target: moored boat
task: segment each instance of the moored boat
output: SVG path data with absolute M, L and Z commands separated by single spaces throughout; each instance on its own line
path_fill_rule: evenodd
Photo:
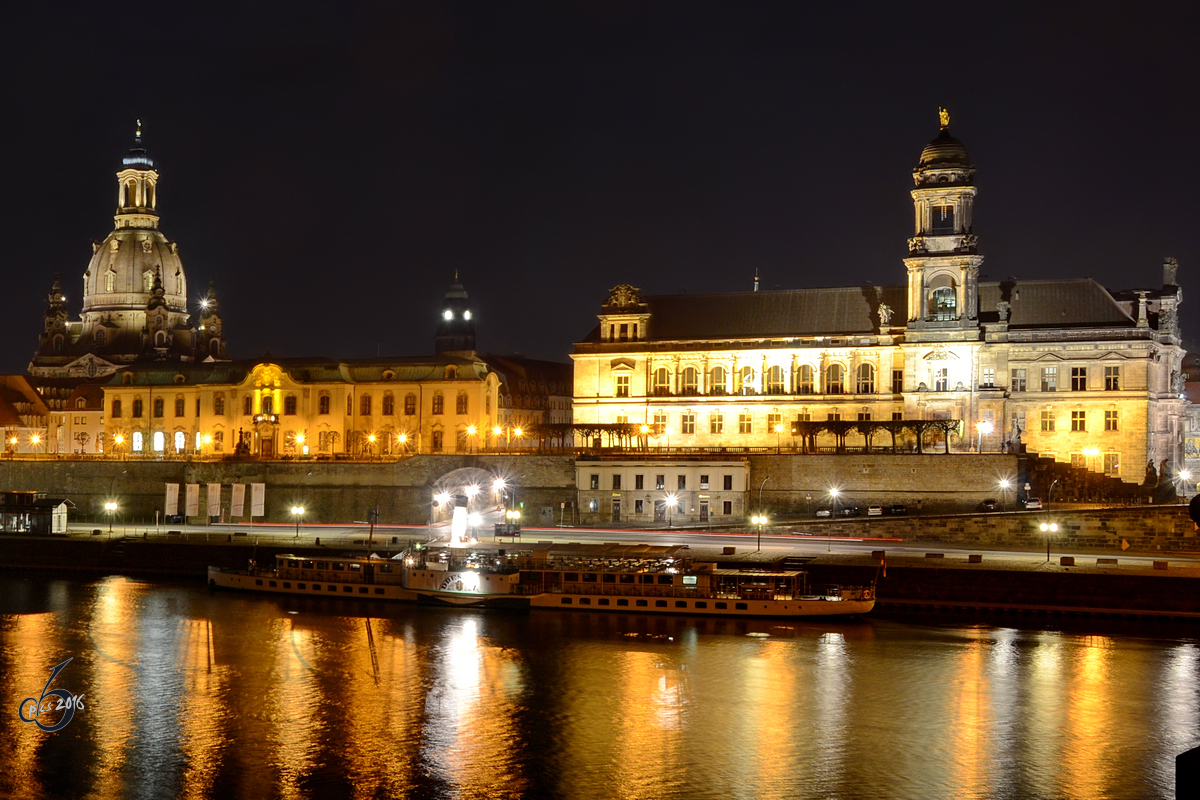
M 552 544 L 541 542 L 511 552 L 498 548 L 429 548 L 415 545 L 392 559 L 353 557 L 330 558 L 279 554 L 274 569 L 229 570 L 209 567 L 209 586 L 268 593 L 404 601 L 441 605 L 510 608 L 565 608 L 600 611 L 784 618 L 859 615 L 871 611 L 876 600 L 872 586 L 809 588 L 805 570 L 720 565 L 716 562 L 691 559 L 686 546 Z

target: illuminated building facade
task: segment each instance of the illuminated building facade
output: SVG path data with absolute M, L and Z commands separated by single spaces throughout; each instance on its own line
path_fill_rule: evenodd
M 192 365 L 180 370 L 153 364 L 134 364 L 116 374 L 104 385 L 106 453 L 137 455 L 243 455 L 263 458 L 350 455 L 357 456 L 478 452 L 497 443 L 488 433 L 495 424 L 499 378 L 482 360 L 444 355 L 435 357 L 342 361 L 330 359 L 289 359 Z
M 776 448 L 792 446 L 792 421 L 883 421 L 905 419 L 959 419 L 966 425 L 959 449 L 993 452 L 1019 447 L 1132 481 L 1142 481 L 1147 461 L 1179 468 L 1185 408 L 1179 316 L 1182 299 L 1173 258 L 1164 263 L 1161 287 L 1114 292 L 1089 279 L 980 282 L 982 258 L 974 230 L 975 169 L 943 114 L 941 132 L 923 151 L 913 174 L 914 236 L 908 240 L 907 284 L 725 293 L 642 296 L 631 284 L 618 285 L 601 308 L 598 325 L 575 349 L 573 412 L 575 423 L 632 423 L 650 426 L 649 445 L 676 448 Z
M 82 316 L 76 320 L 69 319 L 67 297 L 57 276 L 49 293 L 43 332 L 29 369 L 30 376 L 88 378 L 110 374 L 125 365 L 137 362 L 193 362 L 226 360 L 222 324 L 212 287 L 201 303 L 196 323 L 187 307 L 188 285 L 176 244 L 159 231 L 157 209 L 159 176 L 153 160 L 142 145 L 140 124 L 134 145 L 123 158 L 117 177 L 118 202 L 114 229 L 103 241 L 93 243 L 93 255 L 82 277 Z

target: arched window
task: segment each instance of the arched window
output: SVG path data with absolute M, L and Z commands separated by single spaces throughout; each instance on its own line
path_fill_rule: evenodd
M 353 414 L 353 399 L 352 395 L 347 395 L 346 402 L 346 413 L 348 416 Z
M 107 341 L 107 331 L 103 328 L 98 328 L 95 333 L 95 343 L 100 346 L 105 345 Z
M 225 399 L 223 395 L 218 394 L 213 397 L 213 410 L 215 415 L 225 415 Z
M 186 434 L 182 431 L 177 431 L 174 436 L 174 448 L 177 454 L 183 453 L 186 447 Z
M 805 364 L 799 367 L 798 371 L 796 392 L 799 394 L 812 394 L 815 392 L 814 379 L 814 370 L 811 365 Z
M 382 412 L 383 415 L 390 416 L 394 415 L 394 395 L 390 392 L 386 392 L 383 397 Z
M 112 402 L 112 409 L 111 414 L 114 419 L 120 418 L 122 414 L 122 403 L 120 399 L 114 399 Z
M 143 415 L 143 401 L 139 398 L 133 400 L 132 411 L 132 416 L 135 418 L 141 418 Z
M 210 355 L 214 356 L 218 356 L 220 352 L 220 340 L 213 338 L 209 343 Z
M 164 400 L 160 397 L 153 400 L 153 417 L 160 418 L 164 416 Z
M 873 365 L 869 364 L 862 364 L 858 366 L 857 375 L 857 394 L 873 394 L 875 391 L 875 371 Z
M 131 180 L 126 183 L 125 188 L 125 199 L 123 205 L 126 207 L 132 207 L 136 206 L 136 182 Z
M 656 396 L 665 396 L 671 394 L 670 377 L 670 373 L 668 369 L 664 367 L 654 370 L 652 377 L 652 394 Z
M 142 432 L 138 431 L 133 433 L 132 438 L 132 450 L 135 452 L 142 452 L 144 445 L 144 436 Z
M 404 414 L 408 416 L 416 415 L 416 398 L 415 394 L 410 393 L 405 396 L 404 407 Z
M 153 451 L 162 453 L 165 447 L 165 435 L 161 430 L 153 433 Z
M 372 412 L 372 399 L 370 395 L 365 394 L 360 397 L 360 416 L 370 416 Z
M 740 369 L 738 375 L 739 379 L 738 384 L 738 393 L 744 395 L 757 394 L 755 379 L 755 371 L 753 367 L 749 366 L 745 366 Z
M 146 186 L 146 206 L 150 208 L 154 208 L 155 201 L 154 197 L 155 191 L 155 185 L 153 182 L 147 181 Z
M 694 367 L 689 366 L 683 369 L 681 375 L 681 393 L 684 395 L 696 395 L 698 392 L 698 370 Z
M 111 268 L 105 272 L 105 291 L 110 292 L 114 291 L 115 279 L 116 272 Z
M 329 394 L 321 394 L 318 398 L 318 414 L 329 414 L 331 402 Z
M 844 370 L 842 365 L 834 363 L 828 366 L 826 372 L 826 393 L 831 394 L 840 394 L 844 393 Z
M 444 410 L 444 397 L 440 392 L 433 395 L 431 405 L 431 413 L 435 415 L 443 414 Z
M 177 417 L 183 417 L 185 414 L 185 402 L 184 397 L 180 396 L 175 399 L 174 410 L 174 415 Z
M 723 395 L 728 393 L 726 368 L 719 366 L 715 366 L 710 370 L 709 377 L 709 388 L 708 393 L 714 395 Z
M 935 279 L 936 283 L 930 294 L 930 315 L 933 320 L 940 321 L 945 321 L 957 319 L 957 306 L 956 290 L 951 280 L 943 275 Z
M 261 401 L 261 408 L 260 413 L 266 415 L 274 414 L 273 396 L 269 394 L 264 394 Z
M 466 392 L 458 392 L 456 396 L 456 414 L 461 415 L 465 415 L 469 413 L 469 398 Z
M 441 452 L 443 448 L 443 432 L 439 430 L 434 430 L 431 435 L 431 450 L 434 452 Z
M 152 270 L 146 270 L 143 274 L 143 279 L 144 291 L 149 292 L 153 291 L 154 273 Z
M 774 365 L 767 370 L 766 383 L 766 392 L 769 394 L 781 394 L 785 393 L 785 376 L 782 366 Z

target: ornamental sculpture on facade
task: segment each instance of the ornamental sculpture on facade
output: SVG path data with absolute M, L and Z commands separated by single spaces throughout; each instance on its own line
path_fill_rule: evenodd
M 605 308 L 611 310 L 619 310 L 635 308 L 642 304 L 638 294 L 639 290 L 638 288 L 623 282 L 610 290 L 610 296 L 604 305 Z

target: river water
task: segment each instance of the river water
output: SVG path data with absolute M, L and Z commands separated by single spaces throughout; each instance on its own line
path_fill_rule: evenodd
M 517 614 L 436 609 L 348 600 L 271 598 L 208 591 L 202 585 L 150 583 L 115 576 L 94 581 L 7 574 L 0 580 L 0 796 L 122 798 L 628 798 L 1172 798 L 1175 755 L 1200 743 L 1200 627 L 1094 621 L 1021 628 L 934 617 L 787 623 L 548 611 Z M 52 668 L 70 657 L 51 685 L 85 698 L 65 728 L 45 733 L 17 716 L 23 698 L 40 698 Z M 67 711 L 52 709 L 39 718 L 48 728 Z

